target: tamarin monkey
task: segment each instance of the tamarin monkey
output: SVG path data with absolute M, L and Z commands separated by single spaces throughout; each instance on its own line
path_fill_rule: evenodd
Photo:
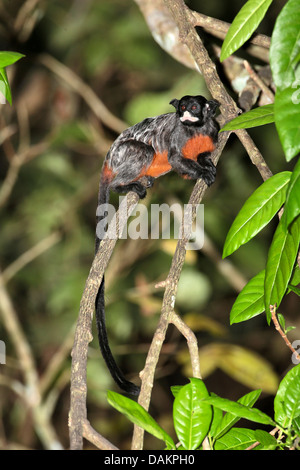
M 98 199 L 98 205 L 108 204 L 110 190 L 122 193 L 133 191 L 141 198 L 146 197 L 146 188 L 140 181 L 143 176 L 147 187 L 151 187 L 156 178 L 173 170 L 184 178 L 194 180 L 202 178 L 209 187 L 215 181 L 216 169 L 210 158 L 210 154 L 215 148 L 219 128 L 214 116 L 219 103 L 214 100 L 208 100 L 201 96 L 184 96 L 180 100 L 174 99 L 169 103 L 175 107 L 176 112 L 164 114 L 151 118 L 147 118 L 122 132 L 112 145 L 106 156 L 102 169 Z M 104 279 L 103 279 L 96 298 L 96 320 L 100 349 L 111 374 L 118 386 L 127 393 L 133 395 L 139 395 L 139 387 L 126 380 L 116 363 L 110 350 L 105 323 L 104 294 Z M 97 252 L 101 241 L 96 234 L 96 242 L 95 251 Z M 97 224 L 101 218 L 97 217 Z

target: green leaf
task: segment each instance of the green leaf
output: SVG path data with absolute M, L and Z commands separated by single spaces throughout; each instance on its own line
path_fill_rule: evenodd
M 248 0 L 246 4 L 241 9 L 234 19 L 228 31 L 222 46 L 220 60 L 223 61 L 240 47 L 249 39 L 260 23 L 265 15 L 267 10 L 272 2 L 272 0 Z
M 274 418 L 277 423 L 282 427 L 287 428 L 291 426 L 293 420 L 300 416 L 300 364 L 293 367 L 286 375 L 281 382 L 274 400 L 274 411 L 275 413 Z
M 230 315 L 230 324 L 238 323 L 244 321 L 248 320 L 260 314 L 265 310 L 264 301 L 264 287 L 265 269 L 255 276 L 247 283 L 238 296 L 231 310 Z
M 249 429 L 245 428 L 234 428 L 229 430 L 229 432 L 219 439 L 216 442 L 214 446 L 214 450 L 244 450 L 246 449 L 257 441 L 254 430 Z
M 258 409 L 249 407 L 233 401 L 226 399 L 218 397 L 210 397 L 202 399 L 202 401 L 211 405 L 217 407 L 238 417 L 248 419 L 248 420 L 262 424 L 271 425 L 273 426 L 275 424 L 273 420 L 267 415 Z
M 175 444 L 171 437 L 162 429 L 143 407 L 134 401 L 115 392 L 109 391 L 107 393 L 107 397 L 109 404 L 115 408 L 123 414 L 128 417 L 128 419 L 142 428 L 157 438 L 164 441 L 166 444 L 168 449 L 175 449 Z
M 276 305 L 278 308 L 285 293 L 292 274 L 296 257 L 298 252 L 300 239 L 300 216 L 290 225 L 290 230 L 286 230 L 282 221 L 280 221 L 276 230 L 269 250 L 266 268 L 265 281 L 265 308 L 268 322 L 270 322 L 271 316 L 270 309 L 270 305 Z
M 291 177 L 287 191 L 286 200 L 284 208 L 284 212 L 282 217 L 284 226 L 285 225 L 286 229 L 291 223 L 300 213 L 300 157 L 292 173 Z
M 285 332 L 285 319 L 283 315 L 277 312 L 277 315 L 278 321 L 283 331 Z
M 220 427 L 221 424 L 223 420 L 223 413 L 221 409 L 214 407 L 212 407 L 213 413 L 213 417 L 209 431 L 209 436 L 212 438 L 216 435 L 217 431 Z M 213 396 L 214 396 L 214 394 L 210 394 Z
M 271 123 L 273 123 L 275 119 L 274 114 L 274 104 L 269 104 L 251 110 L 240 115 L 229 122 L 220 130 L 220 132 L 224 131 L 240 129 L 250 128 L 259 126 Z
M 299 264 L 296 264 L 292 275 L 288 286 L 287 295 L 291 290 L 292 292 L 292 288 L 294 288 L 300 284 L 300 269 L 298 265 Z
M 190 383 L 181 388 L 174 401 L 173 411 L 174 425 L 177 435 L 184 449 L 189 450 L 197 449 L 201 444 L 208 432 L 212 419 L 212 406 L 202 402 L 202 399 L 209 396 L 208 392 L 202 380 L 194 378 L 190 378 Z
M 274 105 L 275 121 L 276 127 L 287 161 L 289 161 L 300 152 L 300 91 L 299 86 L 300 78 L 298 84 L 298 90 L 291 87 L 283 88 L 277 88 L 276 92 Z
M 292 424 L 293 428 L 297 434 L 299 438 L 300 436 L 300 417 L 297 417 L 297 418 L 293 420 Z
M 291 284 L 294 286 L 298 286 L 296 285 L 300 284 L 300 269 L 298 264 L 297 264 L 294 269 L 291 279 Z
M 296 68 L 297 68 L 298 64 L 299 66 L 300 58 L 300 49 L 299 52 L 291 62 L 292 66 Z
M 296 79 L 296 74 L 297 56 L 299 59 L 300 47 L 300 43 L 299 39 L 300 35 L 300 15 L 299 0 L 289 0 L 282 9 L 277 18 L 272 35 L 270 50 L 270 64 L 274 81 L 277 87 L 288 87 L 292 86 Z
M 267 432 L 259 429 L 254 431 L 255 439 L 259 442 L 265 447 L 263 448 L 267 448 L 271 450 L 273 448 L 274 450 L 277 446 L 277 442 L 276 438 Z
M 174 397 L 175 398 L 182 387 L 183 386 L 176 385 L 175 386 L 171 386 L 171 391 Z
M 225 241 L 223 253 L 223 258 L 229 255 L 236 250 L 242 245 L 246 243 L 265 227 L 278 211 L 285 201 L 287 188 L 291 177 L 291 172 L 284 171 L 271 177 L 255 190 L 245 203 L 230 228 Z
M 25 57 L 25 55 L 17 52 L 7 51 L 1 51 L 0 54 L 0 68 L 4 68 L 8 66 L 13 64 L 23 57 Z
M 286 295 L 290 293 L 291 292 L 293 292 L 298 295 L 300 294 L 300 289 L 297 287 L 300 283 L 300 269 L 298 265 L 299 264 L 296 264 L 290 280 L 288 285 L 288 289 L 287 290 Z
M 5 68 L 6 67 L 14 63 L 25 55 L 16 52 L 4 51 L 0 51 L 0 103 L 4 103 L 6 99 L 11 105 L 12 103 L 11 92 Z M 4 100 L 1 96 L 3 94 Z
M 226 413 L 224 416 L 222 421 L 218 428 L 216 433 L 215 436 L 216 439 L 221 437 L 223 435 L 228 432 L 231 427 L 239 421 L 240 417 L 237 416 L 230 413 Z M 261 393 L 261 390 L 254 390 L 245 395 L 240 398 L 239 398 L 237 402 L 243 405 L 248 407 L 252 407 L 255 403 L 259 397 Z
M 300 296 L 300 288 L 294 287 L 291 285 L 289 285 L 289 289 L 294 293 L 299 296 Z

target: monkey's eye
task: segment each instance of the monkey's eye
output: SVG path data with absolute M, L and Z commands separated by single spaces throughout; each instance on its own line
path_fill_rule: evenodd
M 186 106 L 182 105 L 181 107 L 181 111 L 182 109 L 184 111 L 186 108 Z

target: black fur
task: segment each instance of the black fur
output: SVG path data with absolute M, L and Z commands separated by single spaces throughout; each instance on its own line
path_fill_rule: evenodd
M 98 200 L 98 205 L 108 203 L 110 190 L 126 193 L 133 190 L 143 199 L 146 194 L 146 188 L 139 180 L 146 176 L 148 180 L 148 188 L 153 185 L 155 178 L 170 171 L 174 170 L 184 177 L 195 180 L 201 177 L 209 186 L 215 181 L 216 169 L 209 157 L 211 152 L 200 148 L 196 158 L 191 159 L 184 156 L 183 149 L 188 142 L 195 137 L 208 136 L 213 144 L 217 142 L 218 125 L 214 118 L 218 102 L 214 100 L 207 101 L 203 96 L 185 96 L 180 100 L 174 99 L 169 103 L 176 108 L 176 113 L 169 113 L 152 118 L 148 118 L 124 131 L 113 143 L 105 159 L 101 176 Z M 105 323 L 104 288 L 104 278 L 99 289 L 96 301 L 96 319 L 100 349 L 113 378 L 120 388 L 131 395 L 139 395 L 139 387 L 126 380 L 116 363 L 109 347 Z M 161 173 L 153 175 L 149 170 L 157 154 L 161 154 L 167 151 L 167 166 L 162 166 Z M 101 240 L 96 235 L 96 254 Z M 98 218 L 97 223 L 102 219 Z

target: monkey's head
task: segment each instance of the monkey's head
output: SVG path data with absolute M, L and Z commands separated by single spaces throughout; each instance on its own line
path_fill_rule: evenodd
M 214 116 L 217 108 L 220 104 L 215 100 L 208 100 L 200 95 L 196 96 L 192 96 L 186 95 L 179 100 L 177 99 L 170 100 L 170 104 L 174 106 L 179 117 L 181 122 L 185 125 L 189 125 L 202 126 L 206 121 Z

